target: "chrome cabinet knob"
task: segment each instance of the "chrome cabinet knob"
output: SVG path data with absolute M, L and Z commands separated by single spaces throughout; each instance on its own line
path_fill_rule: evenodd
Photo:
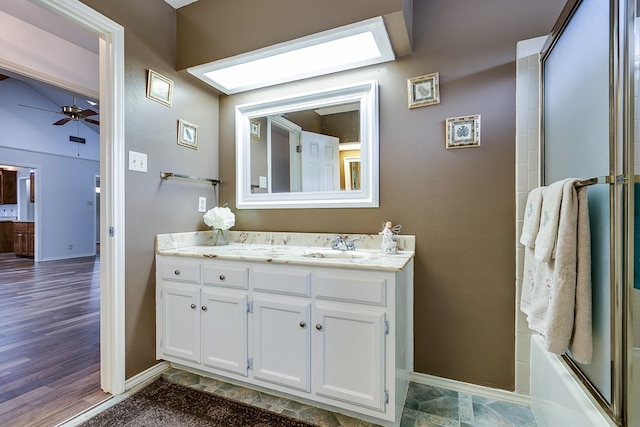
M 299 325 L 302 329 L 303 328 L 306 326 L 306 322 L 304 321 L 300 321 Z
M 203 306 L 201 307 L 202 311 L 207 311 L 207 307 L 205 306 Z
M 190 309 L 195 309 L 196 307 L 196 305 L 192 303 L 190 307 L 192 308 Z
M 320 324 L 316 324 L 315 328 L 319 331 L 322 330 L 322 325 Z
M 180 274 L 180 270 L 176 269 L 174 272 L 174 275 L 179 276 Z
M 224 281 L 226 279 L 224 275 L 221 274 L 219 277 L 219 280 Z

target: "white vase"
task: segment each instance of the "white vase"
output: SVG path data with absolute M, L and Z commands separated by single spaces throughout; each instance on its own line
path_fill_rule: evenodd
M 212 231 L 212 245 L 217 246 L 228 245 L 229 243 L 229 229 L 223 229 L 213 228 Z

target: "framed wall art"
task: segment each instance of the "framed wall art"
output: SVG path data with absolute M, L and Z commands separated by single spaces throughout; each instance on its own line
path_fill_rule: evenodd
M 178 124 L 178 139 L 177 143 L 188 148 L 197 149 L 198 145 L 198 125 L 179 119 Z
M 430 105 L 437 104 L 440 102 L 439 85 L 439 73 L 433 73 L 425 75 L 407 79 L 408 99 L 408 108 L 410 109 Z
M 262 139 L 261 138 L 261 125 L 260 121 L 256 119 L 252 119 L 251 121 L 250 119 L 250 133 L 251 139 L 258 140 Z
M 481 116 L 478 113 L 477 115 L 473 115 L 451 118 L 446 118 L 446 138 L 445 145 L 446 149 L 464 148 L 471 147 L 480 147 L 480 135 L 481 130 L 480 123 Z
M 148 70 L 147 87 L 147 91 L 146 96 L 150 99 L 170 107 L 172 106 L 173 81 L 150 69 Z

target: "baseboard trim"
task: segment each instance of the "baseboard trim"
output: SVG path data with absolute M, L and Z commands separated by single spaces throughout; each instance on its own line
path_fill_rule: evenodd
M 125 381 L 125 390 L 129 391 L 133 389 L 139 388 L 146 385 L 162 374 L 162 372 L 169 368 L 170 364 L 165 361 L 159 363 L 136 375 L 130 378 Z
M 530 405 L 530 396 L 498 389 L 472 384 L 450 379 L 414 372 L 410 373 L 410 381 L 421 384 L 429 385 L 483 397 L 491 399 L 495 399 L 529 407 Z

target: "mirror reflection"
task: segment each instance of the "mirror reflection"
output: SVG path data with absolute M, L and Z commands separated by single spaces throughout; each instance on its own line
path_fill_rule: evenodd
M 251 136 L 251 189 L 254 194 L 267 193 L 360 190 L 360 103 L 347 103 L 254 118 L 250 120 Z
M 377 207 L 379 182 L 378 101 L 377 81 L 364 82 L 287 97 L 236 106 L 236 191 L 238 208 Z

